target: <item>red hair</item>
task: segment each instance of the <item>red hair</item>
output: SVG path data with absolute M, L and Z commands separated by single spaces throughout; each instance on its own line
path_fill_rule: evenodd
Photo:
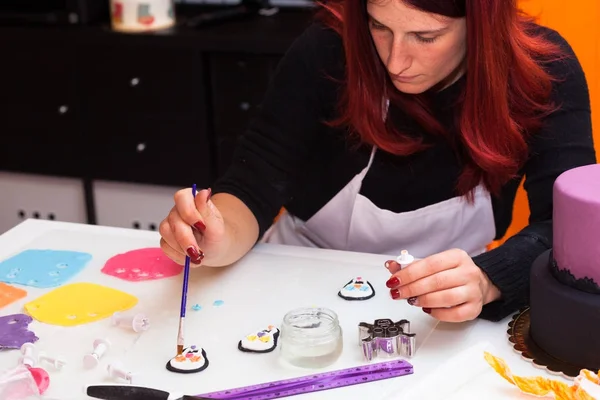
M 545 71 L 543 63 L 562 58 L 560 47 L 535 33 L 532 19 L 519 12 L 515 0 L 391 0 L 402 1 L 415 9 L 455 18 L 465 17 L 467 26 L 466 84 L 461 95 L 456 118 L 461 150 L 460 155 L 464 167 L 457 183 L 457 192 L 462 195 L 470 195 L 473 188 L 482 182 L 491 193 L 498 194 L 504 184 L 515 177 L 529 156 L 527 138 L 541 127 L 543 117 L 557 109 L 549 100 L 554 78 Z M 430 112 L 427 103 L 428 94 L 411 95 L 399 92 L 395 87 L 373 44 L 368 25 L 366 2 L 375 0 L 330 0 L 323 4 L 318 16 L 325 24 L 339 33 L 343 41 L 346 60 L 346 82 L 342 87 L 338 118 L 329 123 L 334 126 L 347 128 L 362 141 L 397 155 L 408 155 L 426 148 L 420 140 L 398 131 L 382 118 L 383 102 L 386 98 L 403 110 L 425 129 L 431 133 L 448 137 L 449 128 L 441 125 Z

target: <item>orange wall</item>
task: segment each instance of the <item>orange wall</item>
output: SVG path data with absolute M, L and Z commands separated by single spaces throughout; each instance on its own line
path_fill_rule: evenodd
M 598 155 L 600 155 L 600 0 L 519 0 L 520 7 L 530 15 L 538 17 L 539 23 L 556 30 L 570 43 L 585 71 L 590 92 L 592 107 L 592 117 L 595 145 Z M 529 215 L 526 194 L 521 186 L 518 192 L 515 207 L 513 222 L 504 238 L 510 237 L 527 225 Z

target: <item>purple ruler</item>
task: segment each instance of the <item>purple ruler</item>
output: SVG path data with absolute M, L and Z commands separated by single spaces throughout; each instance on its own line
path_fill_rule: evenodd
M 408 375 L 413 373 L 413 366 L 404 360 L 391 361 L 371 364 L 351 368 L 288 379 L 226 390 L 197 395 L 199 397 L 207 399 L 236 400 L 242 399 L 247 400 L 260 400 L 273 399 L 326 390 Z

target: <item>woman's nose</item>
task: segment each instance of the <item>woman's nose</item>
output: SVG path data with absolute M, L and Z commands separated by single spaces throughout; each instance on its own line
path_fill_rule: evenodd
M 394 41 L 389 56 L 387 64 L 387 68 L 390 74 L 395 75 L 401 75 L 405 71 L 411 67 L 412 63 L 412 57 L 409 53 L 406 45 L 400 41 Z

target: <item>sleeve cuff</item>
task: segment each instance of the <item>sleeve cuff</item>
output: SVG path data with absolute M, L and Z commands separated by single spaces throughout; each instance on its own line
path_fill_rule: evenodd
M 494 321 L 500 321 L 528 304 L 529 300 L 530 268 L 536 257 L 548 248 L 545 243 L 539 240 L 536 236 L 527 234 L 519 234 L 497 248 L 473 258 L 474 263 L 479 266 L 501 293 L 501 298 L 484 306 L 479 318 Z

